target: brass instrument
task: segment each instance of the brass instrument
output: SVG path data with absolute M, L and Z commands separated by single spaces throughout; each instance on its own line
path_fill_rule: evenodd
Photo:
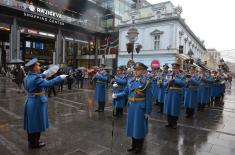
M 157 85 L 160 89 L 162 86 L 163 80 L 162 76 L 157 82 Z
M 166 93 L 168 92 L 171 86 L 171 82 L 174 78 L 174 75 L 172 73 L 170 76 L 172 78 L 168 79 L 170 78 L 166 78 L 169 80 L 167 80 L 167 84 Z M 169 75 L 167 76 L 168 77 L 169 77 Z

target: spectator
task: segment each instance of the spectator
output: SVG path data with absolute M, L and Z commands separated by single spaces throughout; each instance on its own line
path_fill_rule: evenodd
M 72 90 L 72 86 L 73 80 L 72 70 L 69 71 L 69 76 L 67 77 L 68 89 L 71 90 Z
M 59 91 L 62 92 L 63 90 L 64 81 L 60 83 L 59 86 Z M 64 74 L 64 73 L 63 69 L 59 69 L 58 73 L 57 71 L 57 76 Z
M 85 70 L 84 73 L 84 77 L 85 85 L 88 86 L 88 81 L 89 75 L 87 70 Z
M 54 96 L 57 96 L 56 91 L 54 86 L 50 86 L 52 87 L 49 87 L 48 93 L 48 97 L 51 97 L 51 91 L 53 91 Z M 48 80 L 51 80 L 55 78 L 54 74 L 53 77 L 52 75 L 49 79 L 48 77 Z
M 20 93 L 24 93 L 23 86 L 24 73 L 22 69 L 21 69 L 19 65 L 17 65 L 16 68 L 13 73 L 14 73 L 15 79 L 15 81 L 17 85 L 19 90 L 17 91 Z
M 77 70 L 76 76 L 77 80 L 78 88 L 83 88 L 84 78 L 85 74 L 84 76 L 84 71 L 82 70 Z

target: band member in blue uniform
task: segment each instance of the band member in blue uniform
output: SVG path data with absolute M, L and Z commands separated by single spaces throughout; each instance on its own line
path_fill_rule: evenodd
M 159 78 L 157 85 L 158 83 L 158 89 L 159 91 L 158 96 L 158 100 L 160 108 L 159 113 L 163 113 L 164 103 L 165 93 L 166 89 L 166 85 L 163 85 L 163 83 L 166 77 L 169 73 L 168 68 L 169 70 L 169 68 L 168 64 L 164 64 L 166 65 L 163 65 L 163 71 Z
M 43 74 L 40 74 L 41 70 L 40 65 L 37 59 L 38 58 L 34 58 L 28 62 L 25 66 L 29 68 L 29 70 L 28 74 L 24 80 L 24 86 L 27 93 L 27 98 L 25 103 L 24 118 L 24 128 L 27 132 L 28 134 L 29 148 L 39 148 L 45 146 L 45 143 L 39 141 L 41 132 L 43 132 L 49 127 L 48 116 L 48 98 L 46 92 L 46 90 L 50 87 L 61 83 L 65 79 L 67 75 L 61 75 L 51 80 L 44 79 L 50 77 L 57 72 L 53 69 L 49 69 L 43 72 Z
M 184 78 L 180 76 L 179 71 L 180 65 L 176 63 L 171 65 L 173 66 L 172 70 L 172 74 L 170 77 L 169 74 L 163 84 L 164 85 L 166 86 L 166 92 L 164 106 L 164 112 L 167 116 L 168 121 L 168 125 L 165 126 L 167 127 L 171 127 L 175 129 L 177 128 L 177 123 L 178 117 L 180 113 L 180 106 L 182 94 L 181 95 L 183 86 L 184 88 L 185 83 L 183 79 Z
M 151 72 L 152 76 L 152 80 L 151 82 L 152 86 L 151 84 L 152 89 L 153 99 L 154 104 L 156 104 L 157 106 L 158 102 L 158 90 L 159 92 L 157 84 L 158 78 L 158 76 L 160 68 L 159 66 L 151 66 L 152 70 L 152 74 Z
M 205 68 L 201 68 L 200 73 L 199 71 L 199 75 L 200 85 L 198 89 L 199 89 L 198 92 L 199 104 L 198 109 L 199 111 L 204 109 L 206 104 L 209 103 L 210 98 L 209 89 L 209 84 L 213 82 L 208 76 L 206 73 L 206 72 Z
M 95 88 L 95 101 L 97 101 L 98 105 L 98 110 L 97 108 L 96 112 L 104 112 L 106 97 L 106 85 L 108 80 L 108 76 L 106 71 L 104 69 L 105 65 L 103 64 L 102 63 L 98 71 L 94 76 L 92 80 L 95 81 L 96 85 Z
M 120 92 L 124 91 L 125 88 L 127 84 L 127 79 L 123 73 L 123 68 L 124 70 L 123 66 L 121 66 L 117 68 L 117 74 L 111 82 L 113 86 L 113 93 L 116 94 Z M 119 117 L 117 116 L 122 116 L 123 112 L 123 109 L 125 105 L 126 97 L 127 96 L 125 96 L 115 99 L 113 99 L 113 107 L 114 107 L 116 112 L 115 115 L 115 116 Z
M 198 89 L 197 89 L 200 84 L 200 82 L 196 75 L 195 74 L 195 66 L 190 66 L 189 74 L 186 74 L 185 77 L 186 78 L 185 89 L 184 103 L 186 110 L 186 117 L 192 117 L 194 114 L 194 109 L 197 108 L 198 104 L 197 98 L 198 96 Z
M 148 68 L 142 63 L 136 63 L 134 68 L 134 72 L 135 76 L 133 79 L 129 80 L 127 86 L 124 91 L 116 94 L 113 94 L 112 97 L 113 99 L 120 98 L 126 95 L 128 96 L 128 106 L 127 127 L 127 136 L 132 138 L 132 147 L 127 151 L 132 151 L 136 153 L 140 153 L 142 150 L 143 145 L 145 136 L 148 132 L 148 119 L 151 113 L 152 109 L 152 102 L 151 93 L 150 82 L 143 77 L 144 71 Z

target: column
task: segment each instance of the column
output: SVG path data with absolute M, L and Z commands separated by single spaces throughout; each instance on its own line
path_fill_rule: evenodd
M 62 53 L 63 55 L 62 50 L 62 37 L 61 30 L 59 27 L 58 32 L 58 34 L 56 36 L 56 43 L 55 50 L 56 48 L 55 57 L 55 64 L 61 64 L 63 60 L 62 61 L 63 58 L 63 56 Z
M 62 52 L 63 56 L 62 63 L 65 64 L 65 51 L 66 53 L 65 48 L 65 39 L 66 38 L 62 37 L 62 41 L 63 49 L 63 54 Z
M 100 39 L 96 37 L 96 41 L 94 42 L 96 42 L 95 53 L 95 64 L 97 67 L 98 63 L 98 56 L 100 45 Z
M 14 59 L 20 59 L 20 52 L 19 54 L 20 50 L 20 31 L 18 30 L 17 21 L 16 17 L 14 17 L 12 27 L 11 25 L 10 41 L 10 60 L 12 61 Z

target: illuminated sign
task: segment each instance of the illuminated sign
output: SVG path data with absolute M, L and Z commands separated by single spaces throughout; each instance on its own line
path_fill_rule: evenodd
M 32 5 L 29 5 L 28 8 L 30 11 L 38 13 L 43 15 L 52 17 L 61 19 L 62 18 L 62 14 L 57 13 L 53 11 L 48 10 L 41 8 L 36 7 Z
M 53 11 L 47 10 L 42 8 L 36 7 L 32 5 L 27 5 L 27 3 L 24 7 L 24 9 L 34 13 L 32 13 L 24 12 L 24 16 L 27 17 L 40 20 L 46 22 L 48 22 L 54 24 L 60 25 L 64 25 L 64 22 L 60 21 L 61 18 L 62 20 L 62 14 L 57 13 Z M 44 16 L 41 16 L 42 14 Z M 39 15 L 40 13 L 41 15 Z M 57 20 L 58 19 L 60 20 Z

